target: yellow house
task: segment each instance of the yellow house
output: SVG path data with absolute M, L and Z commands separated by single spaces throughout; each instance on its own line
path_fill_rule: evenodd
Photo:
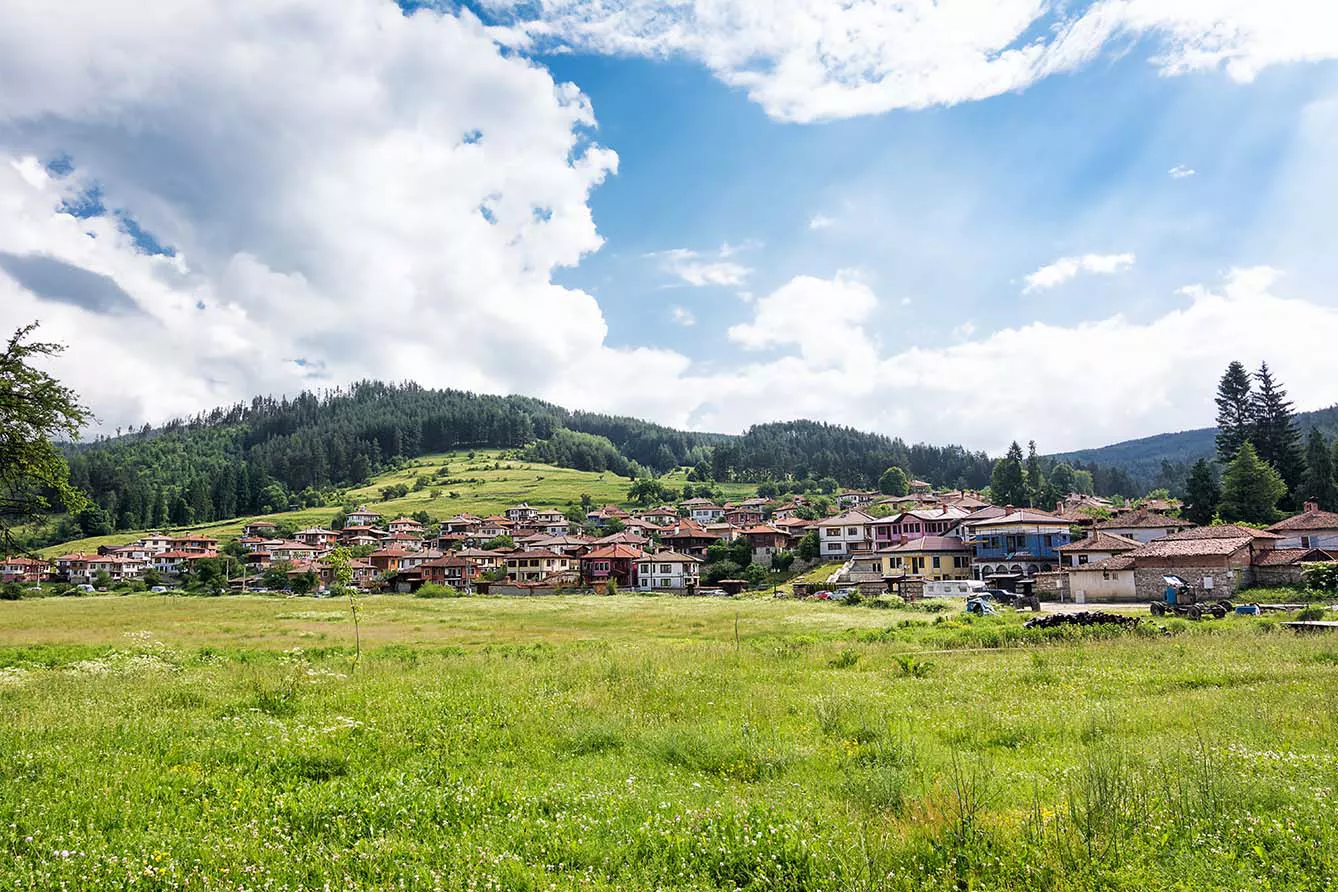
M 925 536 L 896 546 L 881 550 L 884 576 L 911 576 L 923 578 L 927 581 L 970 579 L 972 550 L 961 538 L 953 536 Z

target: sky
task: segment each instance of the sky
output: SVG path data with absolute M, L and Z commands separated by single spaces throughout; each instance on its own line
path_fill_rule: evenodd
M 0 332 L 40 320 L 40 336 L 69 346 L 49 368 L 77 390 L 109 433 L 267 394 L 289 394 L 372 378 L 529 396 L 701 430 L 740 432 L 752 423 L 808 417 L 922 441 L 1000 452 L 1015 438 L 1052 453 L 1212 424 L 1214 384 L 1228 361 L 1268 362 L 1301 409 L 1338 402 L 1338 165 L 1338 5 L 1321 0 L 775 0 L 484 0 L 402 4 L 378 0 L 66 0 L 58 17 L 34 0 L 0 0 Z

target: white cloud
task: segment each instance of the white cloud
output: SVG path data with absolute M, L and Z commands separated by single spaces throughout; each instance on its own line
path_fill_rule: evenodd
M 681 326 L 688 327 L 695 325 L 697 320 L 695 314 L 689 309 L 679 305 L 671 307 L 671 317 L 672 321 Z
M 1079 256 L 1063 257 L 1038 269 L 1025 277 L 1024 294 L 1054 287 L 1072 279 L 1081 273 L 1112 274 L 1128 270 L 1135 263 L 1135 255 L 1131 253 L 1101 255 L 1089 254 Z
M 616 155 L 591 141 L 595 119 L 587 97 L 530 61 L 502 53 L 472 16 L 420 12 L 406 18 L 390 0 L 149 0 L 134 4 L 73 0 L 58 18 L 33 4 L 5 4 L 0 46 L 0 253 L 49 256 L 55 269 L 78 267 L 108 278 L 135 309 L 116 318 L 38 295 L 0 271 L 0 330 L 40 317 L 45 336 L 72 344 L 59 366 L 110 426 L 152 420 L 259 393 L 373 377 L 510 392 L 561 392 L 583 358 L 626 367 L 622 380 L 656 379 L 682 359 L 657 350 L 636 354 L 604 347 L 605 321 L 593 296 L 551 283 L 552 272 L 601 247 L 587 196 L 618 165 Z M 124 208 L 178 256 L 171 259 L 142 255 L 107 217 L 79 221 L 55 209 L 91 181 L 100 184 L 108 208 Z M 49 177 L 31 158 L 70 153 L 77 171 L 65 179 Z M 328 378 L 311 378 L 320 361 Z
M 969 338 L 976 332 L 976 325 L 970 320 L 965 320 L 953 329 L 952 334 L 955 338 L 964 340 Z
M 818 213 L 811 217 L 808 224 L 808 228 L 815 231 L 831 227 L 837 222 L 835 218 L 822 213 Z
M 1212 386 L 1228 362 L 1238 358 L 1251 367 L 1266 359 L 1302 406 L 1319 406 L 1330 398 L 1338 357 L 1329 347 L 1338 336 L 1338 310 L 1274 294 L 1277 273 L 1266 268 L 1233 271 L 1221 289 L 1193 286 L 1182 290 L 1183 304 L 1150 321 L 1136 322 L 1119 315 L 1070 327 L 1039 323 L 997 331 L 979 340 L 933 348 L 916 347 L 879 355 L 865 329 L 877 307 L 873 296 L 842 280 L 796 279 L 759 301 L 754 322 L 731 330 L 730 337 L 746 346 L 791 346 L 791 354 L 744 366 L 732 373 L 706 377 L 685 376 L 679 387 L 700 394 L 687 416 L 701 429 L 730 430 L 779 417 L 810 417 L 925 440 L 1002 451 L 1010 440 L 1035 438 L 1044 450 L 1076 449 L 1164 431 L 1212 424 Z M 1009 396 L 1002 401 L 990 382 L 1006 382 Z M 1093 359 L 1106 357 L 1116 363 L 1108 374 Z M 836 319 L 823 323 L 823 308 L 833 306 Z M 819 325 L 810 338 L 795 333 Z
M 705 253 L 683 248 L 654 252 L 645 256 L 658 260 L 661 270 L 674 276 L 693 287 L 718 286 L 732 287 L 742 285 L 752 273 L 752 269 L 738 262 L 727 259 L 743 251 L 756 247 L 755 243 L 747 242 L 737 246 L 726 243 L 716 251 Z
M 1154 62 L 1165 75 L 1224 67 L 1231 78 L 1247 82 L 1270 64 L 1338 58 L 1338 6 L 1314 0 L 1100 0 L 1075 8 L 1063 0 L 908 0 L 904 2 L 805 0 L 766 4 L 743 0 L 484 0 L 487 7 L 509 21 L 524 40 L 599 52 L 659 57 L 681 54 L 696 58 L 724 82 L 742 88 L 772 116 L 783 120 L 808 121 L 977 100 L 1024 88 L 1048 75 L 1080 68 L 1108 48 L 1119 53 L 1130 38 L 1150 38 L 1158 47 Z
M 1195 175 L 1197 171 L 1185 165 L 1176 165 L 1168 171 L 1169 176 L 1175 179 L 1187 178 Z

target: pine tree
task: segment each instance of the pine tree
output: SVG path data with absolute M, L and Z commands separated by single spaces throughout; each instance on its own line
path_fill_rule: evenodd
M 1241 362 L 1233 361 L 1228 366 L 1219 383 L 1215 400 L 1218 409 L 1216 445 L 1219 462 L 1225 464 L 1231 461 L 1240 447 L 1251 438 L 1254 429 L 1255 411 L 1249 374 Z
M 1274 522 L 1278 518 L 1277 503 L 1287 492 L 1286 484 L 1272 466 L 1260 459 L 1252 443 L 1246 442 L 1237 451 L 1236 456 L 1228 466 L 1223 476 L 1222 495 L 1219 511 L 1224 520 L 1231 522 L 1265 523 Z
M 1294 424 L 1291 402 L 1286 399 L 1286 391 L 1273 377 L 1266 363 L 1262 363 L 1255 377 L 1259 387 L 1252 397 L 1254 423 L 1251 438 L 1261 459 L 1272 465 L 1280 474 L 1290 489 L 1299 485 L 1303 469 L 1299 433 Z
M 1211 523 L 1222 495 L 1211 466 L 1206 459 L 1201 458 L 1192 466 L 1186 482 L 1183 515 L 1189 520 L 1201 526 Z
M 1030 440 L 1026 464 L 1026 480 L 1028 492 L 1027 504 L 1032 507 L 1036 507 L 1039 503 L 1044 485 L 1044 480 L 1037 451 L 1035 440 Z M 1053 505 L 1047 506 L 1042 504 L 1041 507 L 1053 507 Z
M 991 497 L 994 504 L 1005 505 L 1024 506 L 1029 501 L 1021 448 L 1015 440 L 1011 445 L 1005 457 L 996 462 L 991 477 Z
M 1335 484 L 1333 454 L 1323 434 L 1317 428 L 1311 428 L 1308 438 L 1305 453 L 1306 468 L 1297 495 L 1300 501 L 1312 500 L 1318 503 L 1321 509 L 1328 511 L 1338 510 L 1338 485 Z

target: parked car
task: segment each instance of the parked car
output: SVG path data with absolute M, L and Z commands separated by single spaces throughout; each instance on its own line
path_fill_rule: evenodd
M 158 585 L 150 588 L 149 591 L 152 593 L 165 593 L 168 589 L 164 586 Z
M 92 593 L 96 591 L 96 589 L 93 585 L 89 584 L 80 584 L 75 587 L 79 591 L 87 593 Z

